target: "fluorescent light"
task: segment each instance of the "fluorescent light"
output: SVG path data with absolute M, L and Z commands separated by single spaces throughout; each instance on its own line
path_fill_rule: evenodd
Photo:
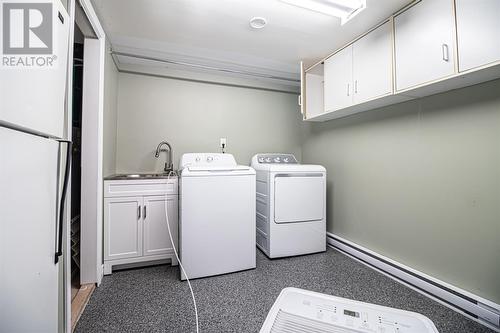
M 345 23 L 351 19 L 364 9 L 366 8 L 366 0 L 281 0 L 281 1 L 295 6 L 314 11 L 322 13 L 328 15 L 338 17 L 341 19 L 341 25 L 345 24 Z

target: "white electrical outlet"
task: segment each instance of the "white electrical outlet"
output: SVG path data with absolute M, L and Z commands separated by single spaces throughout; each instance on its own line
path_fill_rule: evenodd
M 218 147 L 223 148 L 227 148 L 227 139 L 225 138 L 220 138 L 220 146 Z

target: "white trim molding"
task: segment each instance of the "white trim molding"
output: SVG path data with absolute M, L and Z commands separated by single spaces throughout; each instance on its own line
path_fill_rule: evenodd
M 327 243 L 332 247 L 360 262 L 371 268 L 380 272 L 396 281 L 401 283 L 422 294 L 475 321 L 500 333 L 500 305 L 440 280 L 400 263 L 332 233 L 327 232 Z
M 103 277 L 102 238 L 103 196 L 103 168 L 102 164 L 103 152 L 103 128 L 104 94 L 105 33 L 90 0 L 78 0 L 97 38 L 85 38 L 82 110 L 82 148 L 81 157 L 83 166 L 81 176 L 81 239 L 80 260 L 81 264 L 80 279 L 81 284 L 95 283 L 99 286 Z

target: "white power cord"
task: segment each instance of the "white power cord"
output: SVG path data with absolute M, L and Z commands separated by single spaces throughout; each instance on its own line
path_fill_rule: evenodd
M 190 281 L 186 272 L 179 257 L 170 229 L 168 213 L 168 204 L 167 195 L 165 195 L 166 200 L 165 201 L 165 212 L 168 231 L 174 252 L 180 267 L 186 279 L 190 290 L 193 303 L 195 312 L 196 326 L 196 333 L 199 333 L 199 326 L 198 313 L 196 301 L 195 297 Z M 170 171 L 167 177 L 167 181 L 171 179 L 171 177 L 177 177 L 177 175 L 175 171 Z

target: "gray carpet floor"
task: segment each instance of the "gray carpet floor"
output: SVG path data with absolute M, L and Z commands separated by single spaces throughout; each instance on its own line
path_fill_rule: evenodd
M 200 332 L 258 332 L 270 308 L 282 289 L 286 287 L 296 287 L 366 302 L 418 312 L 428 317 L 434 322 L 440 333 L 474 332 L 494 332 L 457 313 L 334 250 L 330 249 L 324 253 L 281 259 L 270 260 L 257 250 L 257 269 L 191 281 L 197 299 L 200 322 Z M 195 332 L 194 313 L 187 283 L 179 281 L 179 268 L 168 265 L 162 265 L 144 268 L 118 271 L 109 276 L 104 277 L 102 285 L 96 289 L 76 327 L 76 332 Z

